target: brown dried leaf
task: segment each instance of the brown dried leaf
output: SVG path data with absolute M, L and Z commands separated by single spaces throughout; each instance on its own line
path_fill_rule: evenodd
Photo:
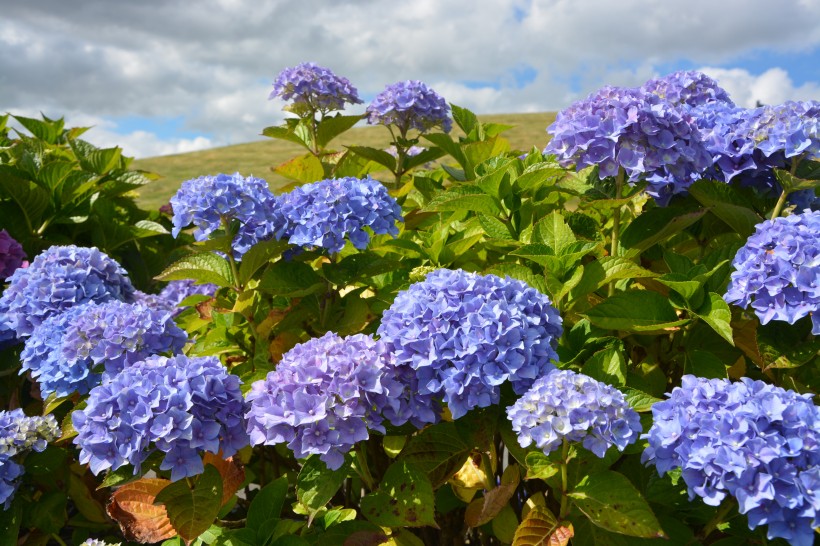
M 126 540 L 144 543 L 159 542 L 174 537 L 177 533 L 171 524 L 164 506 L 154 506 L 156 495 L 171 482 L 165 479 L 151 478 L 144 478 L 124 485 L 116 490 L 107 506 L 107 514 L 118 523 Z
M 516 531 L 512 546 L 566 546 L 575 533 L 572 524 L 568 522 L 559 523 L 555 516 L 545 507 L 535 506 L 519 526 Z
M 203 458 L 203 465 L 211 464 L 217 469 L 222 479 L 222 507 L 228 502 L 238 490 L 245 479 L 245 474 L 244 467 L 240 461 L 231 457 L 224 459 L 218 455 L 206 452 Z
M 505 470 L 499 485 L 486 493 L 483 498 L 476 499 L 470 503 L 465 512 L 465 523 L 471 527 L 478 527 L 490 521 L 498 515 L 513 495 L 520 481 L 520 471 L 518 465 L 510 465 Z

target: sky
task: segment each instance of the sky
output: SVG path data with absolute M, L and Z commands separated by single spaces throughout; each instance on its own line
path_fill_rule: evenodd
M 648 79 L 678 70 L 700 70 L 717 79 L 738 105 L 775 104 L 790 100 L 820 100 L 820 0 L 198 0 L 0 0 L 0 112 L 29 116 L 65 117 L 68 126 L 94 126 L 83 137 L 99 146 L 122 146 L 126 155 L 145 157 L 187 152 L 259 139 L 262 128 L 283 121 L 282 101 L 267 99 L 279 71 L 309 60 L 349 79 L 365 102 L 346 113 L 362 113 L 367 103 L 388 84 L 410 79 L 422 80 L 450 102 L 482 114 L 557 111 L 604 85 L 638 86 Z

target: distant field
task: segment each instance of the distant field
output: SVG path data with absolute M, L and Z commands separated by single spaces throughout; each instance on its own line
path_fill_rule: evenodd
M 182 154 L 142 159 L 134 162 L 133 167 L 160 174 L 160 179 L 142 188 L 139 203 L 146 208 L 157 208 L 167 202 L 183 181 L 203 175 L 238 172 L 245 176 L 252 175 L 266 179 L 274 189 L 289 182 L 284 178 L 272 172 L 271 168 L 305 152 L 303 148 L 287 142 L 273 139 L 266 140 Z M 515 125 L 503 135 L 509 140 L 512 148 L 526 151 L 535 146 L 542 148 L 547 142 L 546 127 L 554 120 L 554 112 L 533 114 L 506 114 L 479 116 L 482 121 Z M 331 148 L 342 150 L 345 145 L 360 145 L 381 148 L 386 147 L 391 139 L 389 133 L 383 126 L 369 127 L 356 127 L 332 142 Z

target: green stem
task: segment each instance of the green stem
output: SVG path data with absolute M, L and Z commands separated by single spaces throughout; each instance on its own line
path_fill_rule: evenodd
M 239 280 L 239 274 L 237 264 L 231 249 L 226 252 L 231 269 L 235 284 L 234 289 L 239 292 L 243 292 L 243 286 Z M 221 223 L 226 234 L 230 235 L 230 224 L 228 220 L 225 216 L 221 216 Z
M 356 445 L 355 452 L 356 450 L 356 468 L 362 480 L 370 491 L 374 491 L 376 489 L 375 482 L 370 472 L 366 457 L 365 450 L 361 447 L 361 442 Z
M 717 527 L 735 506 L 735 501 L 731 498 L 721 504 L 720 507 L 716 513 L 704 527 L 701 533 L 702 540 L 703 539 L 707 538 Z
M 62 546 L 67 546 L 67 545 L 56 533 L 52 533 L 51 536 L 51 538 L 55 540 L 56 542 Z
M 613 211 L 613 226 L 612 230 L 610 256 L 618 256 L 618 249 L 620 232 L 621 216 L 621 207 L 619 204 Z M 615 196 L 615 200 L 620 200 L 622 196 L 622 189 L 625 178 L 625 171 L 621 166 L 616 177 Z M 615 290 L 615 286 L 614 281 L 609 284 L 609 295 L 612 296 Z
M 786 201 L 789 192 L 784 189 L 779 198 L 772 212 L 771 219 L 773 220 L 779 216 L 782 209 Z
M 562 488 L 561 497 L 561 502 L 559 516 L 559 520 L 565 519 L 569 511 L 568 482 L 568 467 L 569 451 L 570 445 L 567 439 L 564 438 L 562 448 L 562 461 L 560 465 L 561 471 L 561 484 Z

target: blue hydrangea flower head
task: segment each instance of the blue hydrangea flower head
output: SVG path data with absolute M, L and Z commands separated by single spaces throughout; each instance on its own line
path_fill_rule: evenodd
M 303 63 L 294 67 L 284 69 L 277 77 L 273 85 L 273 90 L 270 94 L 269 99 L 278 97 L 285 101 L 292 101 L 297 109 L 302 108 L 307 111 L 312 112 L 318 111 L 325 113 L 332 111 L 343 110 L 346 103 L 353 104 L 362 103 L 356 88 L 352 86 L 348 79 L 336 75 L 330 70 L 312 63 Z
M 158 296 L 161 300 L 167 302 L 174 311 L 175 316 L 184 309 L 179 307 L 182 301 L 191 296 L 198 295 L 213 297 L 218 289 L 216 285 L 208 283 L 198 284 L 193 280 L 189 279 L 185 280 L 180 280 L 170 281 L 160 292 Z
M 639 416 L 629 405 L 620 391 L 585 375 L 568 370 L 554 370 L 536 380 L 532 386 L 514 405 L 507 408 L 507 415 L 522 447 L 526 447 L 533 443 L 546 454 L 560 448 L 565 440 L 569 442 L 581 442 L 584 447 L 602 459 L 608 448 L 614 445 L 620 452 L 638 439 L 642 430 Z
M 80 544 L 80 546 L 120 546 L 121 543 L 110 543 L 97 539 L 87 539 L 86 541 Z
M 397 366 L 409 366 L 417 376 L 419 395 L 443 397 L 453 417 L 457 419 L 473 409 L 498 403 L 502 384 L 508 380 L 517 394 L 525 393 L 537 378 L 554 369 L 553 360 L 557 360 L 555 346 L 562 333 L 561 318 L 547 297 L 519 280 L 456 270 L 438 269 L 398 294 L 389 309 L 384 312 L 378 334 L 395 355 Z
M 266 181 L 250 176 L 246 178 L 237 173 L 233 175 L 220 174 L 215 176 L 204 176 L 183 182 L 177 193 L 171 200 L 173 211 L 172 223 L 173 223 L 172 236 L 177 237 L 180 231 L 191 224 L 195 226 L 193 234 L 197 241 L 206 241 L 214 231 L 224 229 L 226 222 L 229 226 L 234 220 L 240 222 L 240 227 L 232 242 L 234 256 L 239 259 L 254 244 L 269 237 L 276 226 L 276 199 L 270 190 Z
M 772 320 L 785 321 L 791 324 L 808 315 L 812 316 L 813 334 L 820 334 L 820 274 L 820 212 L 806 211 L 802 213 L 765 221 L 757 226 L 755 231 L 737 253 L 733 261 L 734 269 L 724 299 L 743 308 L 752 307 L 763 325 Z
M 5 229 L 0 230 L 0 281 L 4 280 L 12 275 L 14 271 L 23 265 L 27 256 L 19 242 L 12 238 Z
M 70 307 L 89 302 L 105 302 L 111 300 L 132 301 L 135 291 L 125 271 L 118 263 L 96 248 L 69 246 L 52 246 L 36 257 L 28 268 L 18 268 L 9 279 L 9 284 L 0 297 L 0 324 L 15 332 L 18 339 L 30 336 L 36 327 L 49 317 L 62 312 Z
M 140 304 L 129 304 L 114 300 L 101 304 L 91 303 L 74 307 L 61 314 L 50 317 L 27 340 L 21 355 L 22 366 L 21 373 L 28 371 L 38 381 L 43 398 L 53 393 L 59 396 L 67 396 L 75 392 L 84 394 L 103 381 L 109 379 L 126 367 L 155 354 L 180 352 L 187 341 L 187 334 L 175 324 L 171 313 L 166 310 L 149 308 Z
M 642 90 L 655 95 L 668 103 L 678 106 L 698 106 L 717 102 L 729 106 L 735 106 L 726 91 L 713 79 L 699 71 L 677 71 L 662 77 L 649 80 L 642 86 Z
M 370 430 L 385 433 L 381 412 L 390 396 L 401 395 L 401 387 L 384 380 L 386 369 L 392 367 L 392 357 L 382 342 L 362 334 L 344 337 L 329 332 L 323 336 L 298 345 L 283 355 L 275 370 L 269 373 L 265 379 L 254 383 L 246 398 L 251 405 L 247 415 L 248 434 L 252 445 L 286 443 L 297 458 L 303 458 L 315 453 L 332 469 L 338 469 L 343 463 L 345 455 L 357 442 L 368 439 Z
M 440 126 L 444 132 L 449 132 L 452 126 L 449 116 L 450 109 L 445 100 L 433 90 L 421 81 L 413 80 L 409 80 L 387 85 L 383 91 L 375 97 L 366 109 L 368 124 L 395 125 L 404 136 L 412 128 L 422 133 L 428 131 L 434 127 Z
M 381 183 L 369 177 L 362 179 L 346 177 L 335 179 L 329 179 L 296 187 L 290 192 L 279 196 L 277 214 L 282 218 L 275 236 L 300 247 L 325 249 L 328 253 L 337 253 L 343 249 L 346 238 L 358 249 L 366 248 L 371 238 L 368 230 L 378 235 L 382 234 L 399 235 L 396 223 L 402 221 L 401 208 Z
M 757 149 L 761 150 L 766 157 L 770 157 L 775 154 L 782 154 L 787 158 L 802 156 L 817 159 L 820 155 L 820 101 L 790 101 L 779 105 L 761 107 L 755 116 L 751 116 L 747 121 L 746 129 L 753 140 Z
M 215 357 L 191 357 L 177 355 L 172 357 L 152 356 L 123 369 L 108 382 L 91 390 L 86 408 L 72 412 L 72 422 L 78 433 L 73 442 L 80 447 L 79 462 L 89 465 L 95 475 L 107 469 L 115 470 L 126 464 L 133 465 L 137 474 L 142 463 L 152 452 L 159 451 L 165 454 L 159 469 L 170 470 L 173 481 L 203 473 L 202 452 L 208 452 L 229 457 L 249 444 L 243 417 L 246 407 L 240 388 L 240 380 L 225 369 Z
M 27 417 L 21 409 L 8 411 L 0 411 L 0 503 L 3 503 L 3 509 L 8 509 L 19 486 L 21 478 L 24 472 L 24 467 L 12 459 L 29 451 L 43 452 L 49 442 L 56 440 L 60 435 L 60 430 L 56 420 L 53 415 Z
M 648 185 L 646 191 L 660 204 L 666 204 L 673 195 L 683 193 L 712 163 L 712 158 L 706 149 L 692 117 L 684 110 L 638 88 L 624 88 L 607 86 L 560 112 L 547 130 L 553 137 L 544 150 L 544 154 L 554 154 L 563 167 L 575 165 L 577 169 L 598 165 L 600 178 L 616 176 L 622 167 L 631 184 L 643 179 Z
M 707 379 L 686 375 L 667 399 L 652 406 L 653 425 L 645 436 L 649 442 L 641 460 L 655 465 L 661 475 L 680 467 L 691 499 L 701 497 L 707 505 L 718 506 L 728 494 L 737 500 L 740 513 L 747 515 L 750 528 L 768 524 L 768 538 L 781 537 L 798 546 L 811 546 L 814 542 L 814 528 L 820 526 L 820 409 L 811 402 L 811 395 L 803 395 L 747 378 L 735 383 L 722 379 Z

